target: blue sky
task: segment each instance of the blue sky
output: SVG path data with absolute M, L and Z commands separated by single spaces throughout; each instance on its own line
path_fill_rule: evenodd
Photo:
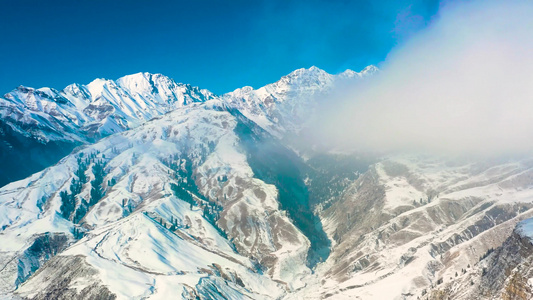
M 86 84 L 96 78 L 116 79 L 128 74 L 144 71 L 164 74 L 180 82 L 193 84 L 220 94 L 247 85 L 259 87 L 276 80 L 295 69 L 314 65 L 331 73 L 338 73 L 348 68 L 358 71 L 368 65 L 381 63 L 393 47 L 404 42 L 415 32 L 426 26 L 438 11 L 439 1 L 404 0 L 364 1 L 329 0 L 277 1 L 213 1 L 202 0 L 192 1 L 114 1 L 86 0 L 76 1 L 0 0 L 2 14 L 0 18 L 0 95 L 20 85 L 39 87 L 46 86 L 61 89 L 73 82 Z

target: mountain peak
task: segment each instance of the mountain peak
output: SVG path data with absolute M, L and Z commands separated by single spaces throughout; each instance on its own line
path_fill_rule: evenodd
M 361 74 L 370 75 L 372 74 L 381 71 L 374 65 L 370 65 L 366 67 L 359 73 Z
M 310 68 L 303 68 L 297 69 L 285 76 L 283 77 L 294 78 L 292 77 L 311 76 L 315 76 L 327 74 L 329 75 L 327 72 L 315 66 L 311 66 Z
M 130 91 L 134 91 L 138 93 L 157 93 L 158 87 L 164 86 L 167 87 L 175 86 L 177 84 L 171 79 L 161 74 L 154 74 L 146 72 L 142 72 L 124 76 L 116 80 L 116 84 Z
M 369 65 L 359 72 L 354 71 L 350 69 L 348 69 L 345 71 L 338 74 L 337 76 L 341 78 L 347 78 L 345 79 L 356 78 L 362 78 L 373 75 L 374 73 L 379 72 L 379 70 L 376 66 L 372 65 Z
M 97 78 L 88 84 L 86 87 L 90 94 L 93 100 L 99 97 L 102 93 L 104 89 L 107 84 L 111 85 L 115 85 L 115 84 L 112 80 L 101 78 Z
M 138 73 L 130 74 L 131 75 L 126 75 L 116 80 L 117 82 L 134 81 L 145 81 L 160 80 L 164 80 L 168 81 L 173 80 L 168 77 L 164 75 L 159 73 L 139 72 Z
M 296 70 L 281 78 L 278 82 L 273 84 L 279 87 L 283 87 L 292 86 L 302 88 L 307 88 L 313 86 L 321 86 L 328 83 L 333 79 L 332 75 L 321 69 L 315 66 L 308 68 L 301 68 Z

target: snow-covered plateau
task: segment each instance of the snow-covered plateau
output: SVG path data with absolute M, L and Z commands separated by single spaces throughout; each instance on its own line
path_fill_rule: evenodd
M 472 160 L 416 155 L 369 156 L 360 154 L 316 153 L 309 149 L 298 149 L 285 138 L 304 129 L 309 118 L 340 82 L 361 82 L 379 72 L 372 65 L 359 73 L 349 70 L 334 76 L 315 67 L 294 71 L 277 82 L 258 89 L 245 87 L 223 95 L 176 82 L 162 75 L 143 73 L 126 76 L 115 81 L 98 79 L 87 85 L 71 85 L 61 91 L 20 87 L 0 98 L 1 159 L 14 165 L 31 164 L 36 157 L 26 148 L 40 144 L 40 151 L 57 155 L 10 178 L 7 162 L 2 168 L 4 186 L 0 188 L 0 299 L 466 299 L 531 299 L 533 295 L 533 159 Z

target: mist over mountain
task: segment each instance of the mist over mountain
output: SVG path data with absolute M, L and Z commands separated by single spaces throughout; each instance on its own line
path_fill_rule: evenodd
M 518 279 L 489 270 L 493 264 L 516 270 L 510 275 L 528 277 L 519 266 L 530 259 L 528 229 L 514 229 L 516 224 L 532 216 L 531 159 L 451 159 L 428 155 L 388 155 L 338 152 L 338 146 L 320 149 L 290 138 L 314 128 L 312 123 L 341 87 L 365 90 L 383 72 L 372 66 L 359 73 L 350 70 L 334 76 L 316 68 L 296 70 L 275 83 L 256 90 L 246 87 L 220 97 L 182 84 L 171 84 L 189 93 L 169 93 L 167 87 L 151 83 L 150 78 L 163 78 L 165 82 L 173 82 L 160 75 L 138 74 L 115 81 L 97 80 L 72 95 L 84 95 L 91 106 L 90 95 L 101 93 L 95 102 L 114 108 L 98 112 L 99 119 L 78 115 L 77 130 L 87 124 L 101 135 L 87 135 L 81 130 L 56 131 L 48 140 L 78 137 L 83 144 L 56 164 L 0 189 L 1 235 L 4 242 L 1 254 L 2 295 L 9 298 L 49 299 L 67 296 L 81 299 L 90 298 L 168 297 L 178 294 L 182 298 L 218 299 L 250 297 L 256 299 L 342 298 L 359 297 L 367 300 L 377 297 L 406 299 L 444 295 L 467 299 L 506 292 L 508 285 L 486 285 L 486 281 Z M 44 97 L 31 88 L 19 88 L 10 99 L 34 99 L 27 95 L 56 99 L 57 107 L 43 101 L 20 105 L 23 115 L 54 117 L 60 114 L 34 108 L 51 106 L 66 115 L 68 105 L 79 98 Z M 134 107 L 148 107 L 160 99 L 166 99 L 150 120 L 144 120 L 146 111 Z M 514 263 L 508 263 L 502 255 L 512 255 Z M 513 247 L 526 247 L 517 255 Z M 106 124 L 131 124 L 110 127 Z M 191 94 L 207 97 L 189 98 Z
M 326 143 L 345 150 L 424 152 L 443 155 L 467 155 L 487 157 L 530 154 L 532 150 L 533 121 L 530 117 L 533 112 L 531 87 L 533 63 L 533 38 L 530 33 L 533 29 L 532 15 L 533 7 L 530 3 L 519 1 L 471 1 L 465 3 L 445 5 L 434 22 L 411 39 L 391 52 L 385 62 L 380 65 L 381 72 L 360 86 L 340 88 L 328 101 L 313 130 L 314 142 Z
M 63 89 L 18 87 L 0 99 L 0 299 L 304 299 L 533 299 L 533 216 L 532 93 L 533 5 L 526 2 L 445 2 L 428 27 L 398 45 L 379 67 L 371 65 L 357 72 L 350 69 L 333 75 L 317 67 L 300 68 L 261 88 L 246 86 L 220 96 L 160 74 L 137 73 L 114 80 L 96 79 L 87 85 L 72 84 Z
M 324 200 L 310 192 L 309 178 L 317 173 L 295 153 L 280 142 L 279 137 L 289 132 L 297 132 L 303 124 L 295 118 L 296 112 L 313 114 L 318 95 L 325 96 L 337 80 L 360 80 L 376 71 L 373 66 L 359 73 L 349 70 L 338 75 L 332 75 L 314 67 L 294 71 L 277 82 L 256 91 L 249 87 L 218 97 L 205 90 L 175 83 L 163 75 L 143 73 L 123 77 L 116 81 L 98 79 L 85 86 L 74 84 L 63 90 L 20 88 L 6 95 L 4 100 L 12 109 L 4 112 L 8 125 L 52 150 L 50 142 L 57 140 L 81 145 L 56 164 L 21 181 L 11 183 L 1 189 L 3 250 L 2 292 L 12 296 L 46 298 L 72 294 L 69 284 L 84 279 L 91 291 L 88 295 L 131 297 L 129 287 L 117 294 L 94 276 L 108 258 L 90 243 L 103 244 L 95 230 L 102 230 L 106 241 L 109 234 L 127 235 L 132 226 L 149 226 L 140 235 L 164 234 L 153 240 L 142 243 L 154 243 L 154 257 L 119 265 L 134 269 L 135 284 L 145 285 L 143 274 L 168 273 L 157 267 L 166 264 L 174 270 L 169 274 L 185 295 L 208 295 L 212 285 L 228 280 L 226 273 L 235 276 L 230 290 L 217 290 L 216 298 L 235 294 L 267 297 L 260 285 L 276 287 L 278 295 L 284 294 L 283 285 L 298 287 L 306 284 L 300 279 L 312 273 L 311 269 L 329 256 L 330 242 L 315 211 L 316 201 Z M 188 263 L 188 271 L 165 258 L 174 250 L 177 259 L 188 246 L 193 251 L 212 251 L 213 255 Z M 26 291 L 20 286 L 39 270 L 48 274 L 36 295 L 31 283 Z M 196 268 L 203 279 L 194 288 L 187 284 Z M 85 238 L 90 242 L 71 255 L 68 249 Z M 131 247 L 139 247 L 126 242 L 118 256 L 132 256 Z M 94 249 L 96 265 L 78 257 L 93 257 L 82 248 Z M 26 149 L 12 143 L 10 150 L 25 154 Z M 75 273 L 65 272 L 64 268 L 73 263 L 77 266 Z M 109 240 L 109 247 L 119 246 L 120 240 Z M 231 260 L 241 266 L 228 268 Z M 36 129 L 28 132 L 21 130 L 24 126 Z M 184 240 L 177 249 L 175 239 Z M 8 114 L 16 109 L 21 116 Z M 211 274 L 211 266 L 220 269 Z M 52 256 L 60 265 L 53 264 Z M 57 282 L 67 283 L 57 287 Z

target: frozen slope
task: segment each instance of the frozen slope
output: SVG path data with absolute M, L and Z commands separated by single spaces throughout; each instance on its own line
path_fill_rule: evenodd
M 223 293 L 253 294 L 251 298 L 276 296 L 305 285 L 299 280 L 311 272 L 306 266 L 309 242 L 279 207 L 276 187 L 257 178 L 248 163 L 246 153 L 235 130 L 237 125 L 249 127 L 251 136 L 259 133 L 264 137 L 267 133 L 218 100 L 213 100 L 200 104 L 192 104 L 159 117 L 134 129 L 105 138 L 95 144 L 81 148 L 51 167 L 24 180 L 12 183 L 0 189 L 1 237 L 2 241 L 0 273 L 3 293 L 12 293 L 18 285 L 21 295 L 30 295 L 37 285 L 41 291 L 58 280 L 73 280 L 80 291 L 93 283 L 104 287 L 119 297 L 148 295 L 152 289 L 154 298 L 164 295 L 163 287 L 166 280 L 192 293 L 213 293 L 214 286 L 230 286 Z M 59 256 L 42 265 L 57 253 L 79 263 L 81 272 L 64 279 Z M 131 272 L 131 287 L 126 289 L 116 282 L 116 276 L 102 274 L 108 268 Z M 102 283 L 84 278 L 89 273 L 98 275 Z M 47 280 L 57 275 L 57 279 L 47 285 Z M 189 261 L 190 253 L 197 253 L 194 260 Z M 223 267 L 220 271 L 213 263 Z M 39 273 L 29 278 L 38 269 Z M 243 290 L 240 281 L 246 286 Z
M 152 299 L 191 298 L 195 297 L 224 299 L 275 299 L 284 292 L 281 286 L 257 271 L 249 259 L 238 255 L 223 247 L 217 251 L 210 250 L 190 236 L 181 231 L 174 232 L 159 224 L 156 220 L 141 212 L 137 212 L 127 217 L 95 230 L 46 264 L 25 284 L 17 291 L 18 295 L 38 299 L 50 299 L 71 293 L 75 297 L 80 297 L 80 291 L 86 290 L 89 294 L 102 296 L 105 292 L 115 295 L 117 299 L 148 298 Z M 60 264 L 63 262 L 74 262 L 74 266 Z M 78 272 L 71 272 L 72 267 L 79 268 Z

